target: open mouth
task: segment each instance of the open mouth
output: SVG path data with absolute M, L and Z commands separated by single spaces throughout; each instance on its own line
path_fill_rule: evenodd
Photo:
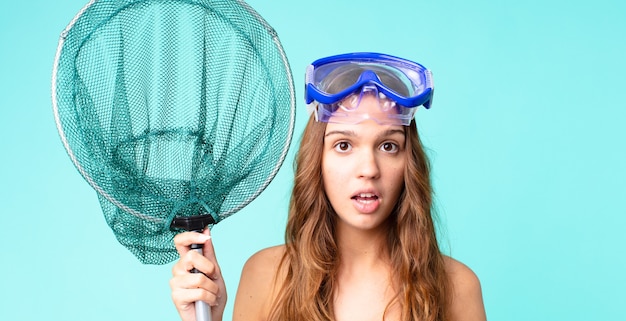
M 361 202 L 365 202 L 365 203 L 369 202 L 373 202 L 377 200 L 378 200 L 379 197 L 375 194 L 371 193 L 360 193 L 351 197 L 351 199 Z
M 379 195 L 374 192 L 361 192 L 352 196 L 351 198 L 355 207 L 359 213 L 365 214 L 369 214 L 373 213 L 377 211 L 381 204 L 381 200 Z

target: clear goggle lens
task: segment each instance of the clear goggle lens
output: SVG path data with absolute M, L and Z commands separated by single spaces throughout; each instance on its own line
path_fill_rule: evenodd
M 383 93 L 378 91 L 375 86 L 364 87 L 362 91 L 349 95 L 339 102 L 332 104 L 316 104 L 316 116 L 318 121 L 330 123 L 357 124 L 367 120 L 372 120 L 381 125 L 399 125 L 408 126 L 413 118 L 415 112 L 417 108 L 410 108 L 402 106 L 390 99 Z
M 400 123 L 404 125 L 409 125 L 417 107 L 422 105 L 428 109 L 431 104 L 433 91 L 432 74 L 424 67 L 414 62 L 391 56 L 372 53 L 356 53 L 323 58 L 312 63 L 307 69 L 305 94 L 307 103 L 311 111 L 316 113 L 316 120 L 321 121 L 357 123 L 366 119 L 373 119 L 380 123 Z M 370 112 L 377 113 L 376 117 L 370 117 L 362 111 L 358 110 L 364 95 L 372 93 L 377 99 L 378 111 L 368 110 Z

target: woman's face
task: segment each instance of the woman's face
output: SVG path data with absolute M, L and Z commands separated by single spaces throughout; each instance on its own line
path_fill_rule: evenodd
M 405 127 L 400 125 L 380 125 L 372 120 L 367 120 L 358 124 L 343 124 L 327 123 L 324 139 L 324 148 L 322 158 L 322 170 L 323 182 L 326 194 L 339 218 L 339 224 L 362 230 L 370 230 L 378 228 L 386 220 L 397 203 L 404 184 L 405 153 Z M 364 96 L 358 109 L 371 109 L 373 113 L 378 110 L 378 100 L 373 95 Z

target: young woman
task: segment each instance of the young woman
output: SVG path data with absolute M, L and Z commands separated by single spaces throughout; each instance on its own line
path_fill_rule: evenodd
M 251 257 L 244 266 L 235 302 L 233 321 L 336 320 L 364 320 L 477 321 L 486 319 L 479 282 L 475 274 L 465 265 L 440 253 L 431 214 L 432 198 L 428 161 L 420 141 L 413 116 L 419 106 L 430 107 L 433 91 L 431 73 L 419 64 L 392 56 L 370 53 L 355 53 L 319 59 L 307 68 L 306 100 L 313 115 L 305 129 L 296 160 L 296 170 L 284 245 L 262 250 Z M 212 305 L 212 320 L 221 320 L 226 299 L 226 292 L 208 232 L 200 233 L 181 233 L 174 240 L 182 259 L 174 266 L 171 283 L 173 300 L 183 320 L 195 320 L 194 302 L 200 300 Z M 205 257 L 189 249 L 192 243 L 205 243 Z M 189 273 L 194 267 L 205 274 Z

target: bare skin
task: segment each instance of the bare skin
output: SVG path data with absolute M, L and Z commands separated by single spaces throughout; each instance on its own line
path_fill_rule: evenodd
M 263 249 L 253 255 L 246 263 L 243 269 L 235 301 L 233 321 L 263 321 L 267 319 L 271 303 L 276 299 L 276 290 L 282 285 L 277 281 L 281 274 L 278 264 L 284 253 L 284 245 Z M 216 272 L 214 262 L 207 257 L 190 254 L 190 260 L 182 259 L 173 268 L 174 276 L 171 281 L 173 300 L 183 321 L 195 321 L 194 302 L 200 300 L 212 305 L 212 321 L 221 321 L 227 297 L 221 274 L 214 276 L 219 280 L 212 280 L 201 274 L 191 275 L 185 270 L 194 266 L 209 275 L 211 271 Z M 335 299 L 337 303 L 335 313 L 337 320 L 357 320 L 366 320 L 370 318 L 381 320 L 380 313 L 384 307 L 382 302 L 388 302 L 389 296 L 388 291 L 380 291 L 375 282 L 386 281 L 380 275 L 388 275 L 388 271 L 378 272 L 380 267 L 369 267 L 353 262 L 362 269 L 357 273 L 340 273 L 339 278 L 342 285 Z M 480 284 L 476 275 L 465 265 L 449 257 L 445 257 L 446 270 L 453 289 L 450 308 L 451 321 L 482 321 L 486 319 Z M 199 241 L 197 233 L 188 232 L 175 239 L 177 247 L 185 248 Z M 398 320 L 397 307 L 392 306 L 388 312 L 385 320 Z M 358 313 L 363 313 L 365 318 L 357 318 Z M 217 299 L 218 292 L 222 295 Z
M 235 302 L 233 321 L 262 321 L 266 320 L 271 302 L 275 299 L 274 287 L 281 287 L 274 280 L 280 259 L 284 251 L 284 246 L 277 246 L 260 251 L 251 257 L 244 267 Z M 354 273 L 348 276 L 341 273 L 339 277 L 339 282 L 343 288 L 335 299 L 337 303 L 335 313 L 337 320 L 382 320 L 382 312 L 391 295 L 375 283 L 382 281 L 380 276 L 388 272 L 379 273 L 376 267 L 364 267 L 358 273 Z M 450 308 L 451 321 L 485 321 L 486 317 L 479 280 L 472 270 L 460 262 L 449 257 L 445 257 L 446 270 L 453 289 Z M 386 316 L 385 320 L 399 320 L 398 307 L 391 307 Z
M 400 307 L 396 304 L 388 306 L 395 294 L 397 286 L 391 278 L 389 254 L 385 247 L 388 230 L 386 223 L 397 201 L 404 182 L 403 174 L 406 158 L 404 154 L 404 128 L 398 125 L 380 125 L 370 119 L 356 125 L 328 124 L 324 140 L 324 149 L 322 157 L 322 174 L 325 190 L 337 216 L 335 235 L 341 259 L 337 276 L 337 288 L 334 294 L 334 314 L 337 321 L 372 320 L 400 320 Z M 183 233 L 174 239 L 182 259 L 174 266 L 171 284 L 174 302 L 183 320 L 194 321 L 193 304 L 194 300 L 201 300 L 213 305 L 213 321 L 221 321 L 226 297 L 225 289 L 210 241 L 200 239 L 199 233 L 193 236 Z M 262 250 L 252 256 L 244 266 L 235 301 L 233 316 L 233 321 L 266 321 L 285 276 L 279 265 L 285 250 L 283 245 Z M 477 277 L 468 267 L 451 258 L 445 257 L 446 272 L 452 286 L 450 313 L 452 321 L 482 321 L 486 320 L 480 285 Z M 195 242 L 201 242 L 210 247 L 204 256 L 190 253 L 188 247 Z M 375 110 L 378 106 L 375 97 L 365 97 L 359 108 Z M 191 275 L 187 271 L 194 267 L 202 271 L 211 278 L 201 275 Z

